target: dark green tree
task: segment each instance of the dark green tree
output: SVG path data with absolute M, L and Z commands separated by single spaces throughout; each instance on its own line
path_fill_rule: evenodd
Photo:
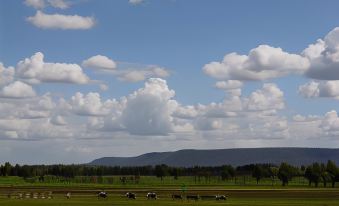
M 281 164 L 278 171 L 278 178 L 282 181 L 282 185 L 284 186 L 288 185 L 289 181 L 295 176 L 297 172 L 296 173 L 296 168 L 286 163 L 281 163 Z
M 335 183 L 339 175 L 339 173 L 338 169 L 336 165 L 333 161 L 329 160 L 327 163 L 326 168 L 326 170 L 328 174 L 329 178 L 331 182 L 331 184 L 333 188 L 335 187 Z
M 155 176 L 161 178 L 161 181 L 163 181 L 163 179 L 168 173 L 168 166 L 163 164 L 161 165 L 156 165 L 154 170 Z
M 256 164 L 253 169 L 252 174 L 252 178 L 253 176 L 256 180 L 257 184 L 259 184 L 260 179 L 262 179 L 263 178 L 265 174 L 263 173 L 265 173 L 263 167 L 260 165 Z

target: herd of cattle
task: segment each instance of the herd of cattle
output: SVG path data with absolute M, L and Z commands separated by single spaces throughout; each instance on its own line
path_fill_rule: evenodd
M 171 196 L 173 200 L 185 200 L 183 199 L 190 200 L 194 200 L 196 201 L 200 199 L 203 200 L 209 199 L 212 200 L 212 199 L 219 200 L 227 200 L 228 197 L 225 195 L 188 195 L 184 195 L 186 196 L 179 194 L 172 194 L 172 196 Z M 153 192 L 148 192 L 146 196 L 147 199 L 157 199 L 157 194 Z M 130 199 L 136 199 L 136 195 L 135 193 L 127 192 L 126 195 L 127 198 Z
M 185 200 L 183 199 L 198 201 L 199 199 L 204 200 L 226 200 L 229 198 L 225 195 L 195 195 L 189 194 L 185 195 L 177 194 L 172 194 L 171 196 L 173 200 Z M 52 192 L 40 193 L 36 193 L 30 192 L 32 193 L 17 193 L 16 198 L 21 199 L 25 198 L 42 199 L 50 199 L 54 198 Z M 146 195 L 146 199 L 151 200 L 157 200 L 158 198 L 157 194 L 154 192 L 148 192 Z M 104 199 L 108 198 L 108 193 L 104 191 L 102 191 L 97 194 L 98 199 Z M 137 199 L 136 193 L 128 192 L 125 195 L 127 199 Z M 67 192 L 65 196 L 68 199 L 72 198 L 71 197 L 71 193 Z M 8 198 L 12 198 L 12 194 L 8 194 Z
M 41 193 L 35 192 L 29 192 L 23 193 L 19 192 L 15 195 L 10 193 L 6 196 L 9 198 L 13 198 L 12 197 L 19 199 L 30 199 L 28 198 L 37 199 L 53 199 L 53 194 L 50 190 L 49 192 L 39 192 Z

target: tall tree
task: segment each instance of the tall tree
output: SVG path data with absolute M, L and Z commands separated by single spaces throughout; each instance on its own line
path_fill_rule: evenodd
M 329 160 L 327 163 L 326 167 L 326 171 L 328 172 L 329 177 L 331 180 L 332 187 L 335 187 L 335 184 L 337 177 L 338 179 L 339 173 L 338 169 L 336 165 L 333 161 Z
M 278 177 L 282 182 L 283 187 L 284 186 L 288 185 L 289 181 L 293 178 L 292 177 L 296 175 L 296 168 L 286 163 L 281 163 L 280 168 L 279 166 Z
M 252 172 L 252 178 L 253 176 L 256 180 L 257 184 L 259 184 L 260 178 L 261 180 L 264 176 L 264 170 L 262 166 L 257 164 L 254 166 L 254 168 Z

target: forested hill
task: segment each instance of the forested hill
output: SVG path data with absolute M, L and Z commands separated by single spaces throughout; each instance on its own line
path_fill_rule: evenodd
M 182 150 L 171 152 L 148 153 L 134 157 L 105 157 L 97 159 L 89 163 L 91 165 L 116 166 L 140 166 L 165 164 L 169 166 L 181 166 L 185 167 L 198 166 L 217 166 L 229 164 L 235 166 L 258 163 L 268 163 L 279 164 L 282 162 L 286 162 L 290 164 L 298 166 L 303 165 L 309 165 L 315 162 L 325 163 L 329 160 L 333 160 L 337 164 L 339 164 L 339 149 L 311 148 L 241 148 L 237 149 L 228 149 L 206 150 Z

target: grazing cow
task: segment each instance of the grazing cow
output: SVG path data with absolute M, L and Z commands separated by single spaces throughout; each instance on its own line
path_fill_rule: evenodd
M 130 199 L 136 199 L 136 194 L 135 193 L 127 192 L 126 195 L 127 198 Z
M 31 197 L 31 193 L 26 193 L 25 196 L 26 200 L 27 199 Z
M 216 197 L 216 200 L 227 200 L 227 196 L 223 195 L 216 195 L 215 199 Z
M 215 200 L 217 197 L 218 196 L 212 195 L 202 195 L 199 197 L 203 200 Z
M 189 200 L 195 200 L 195 201 L 199 200 L 199 195 L 186 195 L 186 199 Z
M 67 192 L 65 196 L 68 200 L 69 199 L 71 198 L 71 193 L 69 192 Z
M 156 193 L 152 192 L 147 193 L 147 197 L 146 195 L 147 199 L 155 199 L 156 201 L 157 197 Z
M 183 199 L 182 195 L 178 194 L 172 194 L 172 198 L 173 200 L 178 199 L 182 200 Z
M 105 199 L 108 197 L 107 193 L 103 191 L 99 192 L 97 196 L 98 196 L 98 199 L 102 198 Z
M 44 199 L 45 199 L 45 194 L 43 193 L 39 193 L 39 198 Z
M 47 199 L 53 199 L 53 192 L 51 191 L 50 190 L 47 194 Z
M 21 199 L 23 198 L 23 194 L 22 193 L 18 193 L 18 197 L 16 198 Z
M 38 193 L 34 192 L 36 193 L 33 193 L 33 199 L 38 199 Z

